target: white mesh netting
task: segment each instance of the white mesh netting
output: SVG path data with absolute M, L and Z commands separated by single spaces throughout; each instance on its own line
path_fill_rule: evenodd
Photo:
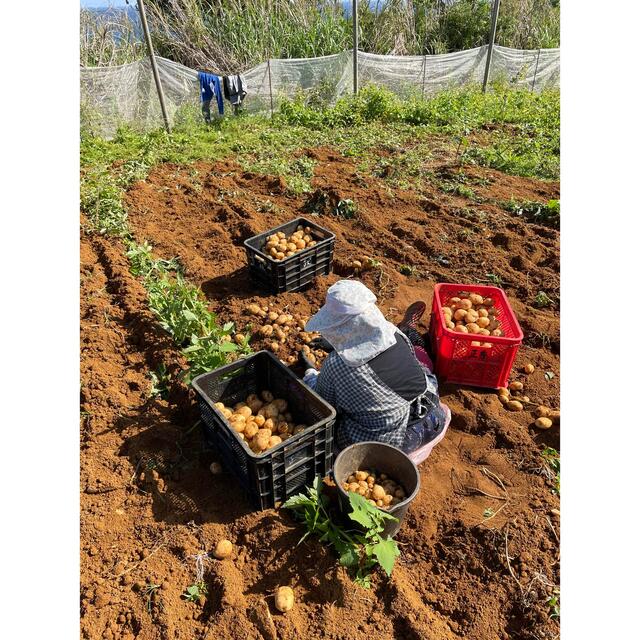
M 111 67 L 81 68 L 81 111 L 84 127 L 93 133 L 108 137 L 113 135 L 120 124 L 127 124 L 143 130 L 164 126 L 149 60 L 142 60 L 134 63 Z M 417 56 L 388 56 L 358 52 L 358 67 L 360 87 L 370 83 L 378 84 L 401 96 L 413 94 L 429 95 L 447 88 L 482 82 L 488 49 L 487 45 L 474 49 L 439 55 Z M 267 111 L 284 97 L 292 98 L 298 91 L 315 91 L 329 103 L 352 90 L 353 58 L 351 50 L 342 53 L 318 58 L 294 59 L 272 59 L 243 73 L 247 82 L 247 96 L 243 106 L 250 112 Z M 495 45 L 493 53 L 489 80 L 501 79 L 514 85 L 535 90 L 559 85 L 560 49 L 518 50 Z M 158 56 L 157 61 L 171 123 L 181 118 L 198 117 L 200 107 L 197 71 Z

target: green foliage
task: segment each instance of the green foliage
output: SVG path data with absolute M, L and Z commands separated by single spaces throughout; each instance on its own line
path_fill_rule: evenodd
M 560 455 L 556 449 L 549 447 L 545 447 L 541 453 L 543 459 L 553 479 L 554 493 L 560 494 Z
M 335 215 L 344 219 L 352 219 L 356 217 L 357 213 L 357 204 L 351 199 L 341 199 L 337 204 L 335 210 Z
M 317 476 L 311 488 L 307 488 L 307 494 L 298 494 L 290 498 L 283 506 L 294 511 L 297 517 L 303 521 L 307 529 L 300 542 L 304 540 L 311 534 L 317 535 L 321 541 L 333 547 L 338 554 L 340 563 L 350 570 L 356 582 L 362 586 L 369 588 L 371 573 L 378 564 L 390 577 L 396 559 L 400 552 L 396 542 L 389 537 L 383 538 L 381 534 L 387 521 L 397 521 L 393 516 L 373 506 L 357 493 L 349 492 L 351 511 L 348 517 L 360 527 L 353 530 L 346 530 L 331 519 L 328 512 L 328 499 L 320 490 L 320 480 Z
M 198 582 L 194 584 L 189 586 L 188 586 L 182 596 L 186 601 L 193 602 L 197 602 L 200 598 L 202 596 L 206 595 L 208 591 L 205 582 Z
M 539 308 L 543 308 L 551 306 L 553 304 L 553 300 L 543 291 L 540 291 L 536 296 L 534 300 L 534 305 Z
M 156 371 L 150 371 L 148 375 L 151 381 L 151 388 L 149 394 L 152 397 L 159 397 L 166 400 L 169 393 L 171 378 L 164 363 L 160 363 Z
M 554 594 L 550 597 L 546 601 L 549 608 L 550 618 L 553 619 L 560 619 L 560 609 L 559 590 L 554 588 Z
M 558 229 L 560 225 L 560 200 L 550 200 L 546 203 L 534 201 L 519 201 L 512 199 L 503 205 L 506 210 L 513 212 L 529 221 L 539 224 L 545 224 Z

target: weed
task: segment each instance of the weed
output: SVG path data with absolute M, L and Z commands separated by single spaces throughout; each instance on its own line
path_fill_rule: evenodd
M 185 600 L 189 602 L 198 602 L 201 597 L 206 595 L 208 591 L 206 584 L 203 582 L 197 582 L 187 587 L 186 590 L 182 595 Z
M 560 200 L 550 200 L 546 203 L 534 201 L 524 201 L 520 202 L 513 199 L 502 204 L 503 208 L 520 216 L 528 221 L 553 227 L 558 229 L 560 225 Z
M 502 279 L 499 275 L 491 273 L 486 273 L 488 274 L 485 274 L 488 281 L 493 284 L 497 286 L 501 286 L 502 284 Z
M 560 493 L 560 454 L 553 448 L 549 447 L 545 447 L 541 453 L 542 457 L 553 483 L 553 492 L 559 495 Z
M 149 393 L 150 397 L 159 397 L 165 400 L 167 399 L 171 382 L 171 377 L 168 372 L 165 364 L 161 363 L 154 373 L 154 371 L 149 372 L 148 376 L 151 381 L 151 388 Z
M 149 582 L 142 588 L 142 593 L 146 600 L 146 608 L 149 614 L 153 616 L 154 605 L 159 604 L 160 608 L 162 606 L 157 599 L 157 593 L 160 588 L 160 584 L 154 584 Z
M 550 306 L 553 304 L 553 300 L 543 291 L 540 291 L 536 296 L 534 300 L 534 305 L 539 308 L 545 308 Z
M 490 518 L 495 514 L 494 510 L 491 508 L 486 508 L 483 512 L 483 516 L 485 519 Z
M 408 265 L 404 264 L 406 265 L 401 265 L 399 268 L 399 272 L 404 275 L 409 276 L 413 276 L 416 272 L 416 267 L 412 265 Z
M 549 608 L 550 614 L 551 619 L 560 619 L 560 613 L 559 590 L 554 588 L 554 592 L 552 596 L 548 598 L 546 602 Z
M 349 199 L 341 199 L 338 203 L 335 209 L 335 215 L 344 219 L 352 219 L 356 217 L 357 213 L 357 205 L 353 200 Z
M 351 571 L 356 582 L 367 589 L 370 585 L 370 576 L 373 569 L 379 564 L 390 577 L 396 559 L 400 552 L 396 542 L 391 537 L 383 538 L 381 534 L 387 521 L 398 521 L 393 516 L 369 504 L 365 498 L 353 492 L 349 492 L 350 509 L 349 518 L 362 527 L 362 531 L 347 530 L 330 518 L 328 510 L 328 499 L 320 490 L 320 478 L 316 477 L 311 488 L 307 488 L 307 494 L 297 494 L 285 502 L 283 507 L 293 510 L 299 518 L 303 520 L 307 529 L 300 542 L 312 534 L 318 535 L 320 540 L 329 543 L 338 552 L 340 563 Z

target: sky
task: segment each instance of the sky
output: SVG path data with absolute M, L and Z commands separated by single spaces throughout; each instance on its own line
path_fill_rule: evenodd
M 125 0 L 80 0 L 80 6 L 84 8 L 90 8 L 117 7 L 122 7 L 126 6 Z M 136 3 L 135 0 L 129 0 L 130 4 L 134 7 Z

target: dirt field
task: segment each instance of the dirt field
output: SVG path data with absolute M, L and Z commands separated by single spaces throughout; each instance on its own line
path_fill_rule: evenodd
M 148 372 L 164 362 L 174 375 L 185 365 L 176 346 L 154 323 L 142 284 L 132 276 L 120 242 L 95 235 L 81 237 L 81 373 L 82 377 L 81 536 L 81 631 L 84 638 L 364 639 L 487 640 L 520 638 L 545 640 L 557 637 L 559 627 L 546 602 L 559 579 L 559 499 L 543 472 L 542 447 L 559 448 L 559 427 L 537 432 L 531 412 L 507 413 L 494 393 L 444 386 L 440 393 L 453 412 L 452 429 L 421 468 L 422 487 L 397 538 L 402 554 L 390 580 L 377 574 L 369 591 L 355 586 L 330 551 L 312 539 L 295 546 L 303 531 L 284 510 L 252 513 L 229 476 L 209 473 L 212 455 L 202 452 L 199 429 L 190 429 L 198 417 L 193 394 L 179 382 L 172 385 L 167 401 L 150 397 Z M 408 303 L 421 298 L 430 305 L 434 283 L 486 281 L 487 274 L 499 274 L 526 336 L 513 371 L 533 401 L 559 408 L 559 311 L 534 307 L 537 292 L 559 292 L 559 233 L 554 229 L 529 223 L 494 204 L 505 199 L 545 201 L 559 196 L 558 184 L 508 176 L 494 170 L 466 167 L 477 201 L 435 188 L 425 193 L 391 188 L 381 179 L 362 176 L 354 162 L 323 148 L 306 152 L 317 162 L 312 187 L 358 203 L 358 217 L 349 221 L 325 215 L 316 220 L 337 234 L 334 273 L 304 292 L 279 296 L 277 304 L 311 314 L 322 304 L 328 285 L 351 274 L 350 261 L 365 254 L 379 259 L 383 268 L 363 274 L 362 279 L 377 295 L 389 320 L 398 321 Z M 200 286 L 221 321 L 238 320 L 246 304 L 275 298 L 261 295 L 248 280 L 243 239 L 300 215 L 310 195 L 292 196 L 281 179 L 244 172 L 232 162 L 186 166 L 163 165 L 132 187 L 127 196 L 129 219 L 138 240 L 148 239 L 158 257 L 180 256 L 189 280 Z M 189 603 L 180 596 L 195 580 L 195 553 L 210 551 L 220 537 L 229 537 L 237 547 L 234 559 L 205 563 L 205 579 L 210 592 L 203 603 Z M 274 610 L 272 591 L 283 583 L 294 586 L 298 605 L 285 616 Z M 528 361 L 537 367 L 529 377 L 519 373 Z M 436 169 L 445 181 L 454 170 L 444 165 Z M 411 266 L 412 275 L 401 275 L 400 266 Z M 150 595 L 145 585 L 159 585 Z

